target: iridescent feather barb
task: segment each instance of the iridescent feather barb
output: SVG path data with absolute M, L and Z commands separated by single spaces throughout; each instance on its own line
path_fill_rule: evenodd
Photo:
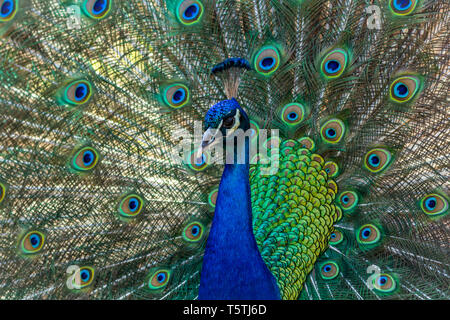
M 279 129 L 280 139 L 272 137 L 264 143 L 265 149 L 279 151 L 280 168 L 275 175 L 262 176 L 259 170 L 265 159 L 263 150 L 256 157 L 261 163 L 249 167 L 253 234 L 262 258 L 274 277 L 283 299 L 449 299 L 448 168 L 449 159 L 448 74 L 449 4 L 443 1 L 364 1 L 360 0 L 312 1 L 220 1 L 198 0 L 136 1 L 93 0 L 74 1 L 0 0 L 0 103 L 2 107 L 0 155 L 0 297 L 6 299 L 197 299 L 205 245 L 220 198 L 218 189 L 223 167 L 211 163 L 208 153 L 199 164 L 190 152 L 181 164 L 173 160 L 181 139 L 173 133 L 181 129 L 193 135 L 195 121 L 203 121 L 210 107 L 233 96 L 249 118 L 253 142 L 263 129 Z M 375 4 L 380 10 L 378 29 L 369 27 L 372 16 L 366 9 Z M 218 125 L 231 109 L 210 119 L 209 126 Z

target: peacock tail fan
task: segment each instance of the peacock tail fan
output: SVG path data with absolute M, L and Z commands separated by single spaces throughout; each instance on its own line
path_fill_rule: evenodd
M 448 101 L 449 56 L 446 49 L 449 35 L 449 4 L 443 1 L 273 0 L 156 0 L 152 1 L 82 0 L 0 0 L 1 113 L 0 174 L 0 299 L 197 299 L 203 254 L 213 216 L 222 167 L 213 163 L 207 153 L 199 163 L 195 156 L 195 129 L 211 106 L 237 92 L 236 98 L 250 117 L 255 141 L 263 130 L 277 129 L 280 136 L 268 138 L 250 171 L 254 235 L 262 257 L 276 279 L 283 299 L 448 299 L 449 266 Z M 210 71 L 220 63 L 236 57 L 246 62 L 242 72 L 217 76 Z M 265 152 L 276 151 L 279 167 L 265 175 Z M 178 153 L 180 141 L 191 149 Z

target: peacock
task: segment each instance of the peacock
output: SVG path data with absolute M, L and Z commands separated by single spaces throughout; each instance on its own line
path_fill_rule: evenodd
M 427 0 L 0 0 L 0 133 L 0 299 L 240 299 L 273 300 L 449 299 L 449 154 L 449 2 Z

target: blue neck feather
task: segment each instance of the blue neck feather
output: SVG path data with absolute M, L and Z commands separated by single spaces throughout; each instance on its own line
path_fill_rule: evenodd
M 237 299 L 259 300 L 280 299 L 280 294 L 275 279 L 265 264 L 260 254 L 253 234 L 251 202 L 249 180 L 248 141 L 246 138 L 245 153 L 246 164 L 226 164 L 220 183 L 214 218 L 212 224 L 206 246 L 201 275 L 199 299 L 204 300 L 219 300 Z

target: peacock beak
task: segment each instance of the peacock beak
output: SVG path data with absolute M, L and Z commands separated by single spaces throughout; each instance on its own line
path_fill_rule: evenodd
M 220 130 L 218 129 L 212 128 L 208 128 L 204 133 L 202 139 L 201 145 L 198 151 L 196 156 L 198 160 L 201 159 L 203 152 L 204 151 L 214 145 L 218 144 L 222 139 L 222 134 Z

